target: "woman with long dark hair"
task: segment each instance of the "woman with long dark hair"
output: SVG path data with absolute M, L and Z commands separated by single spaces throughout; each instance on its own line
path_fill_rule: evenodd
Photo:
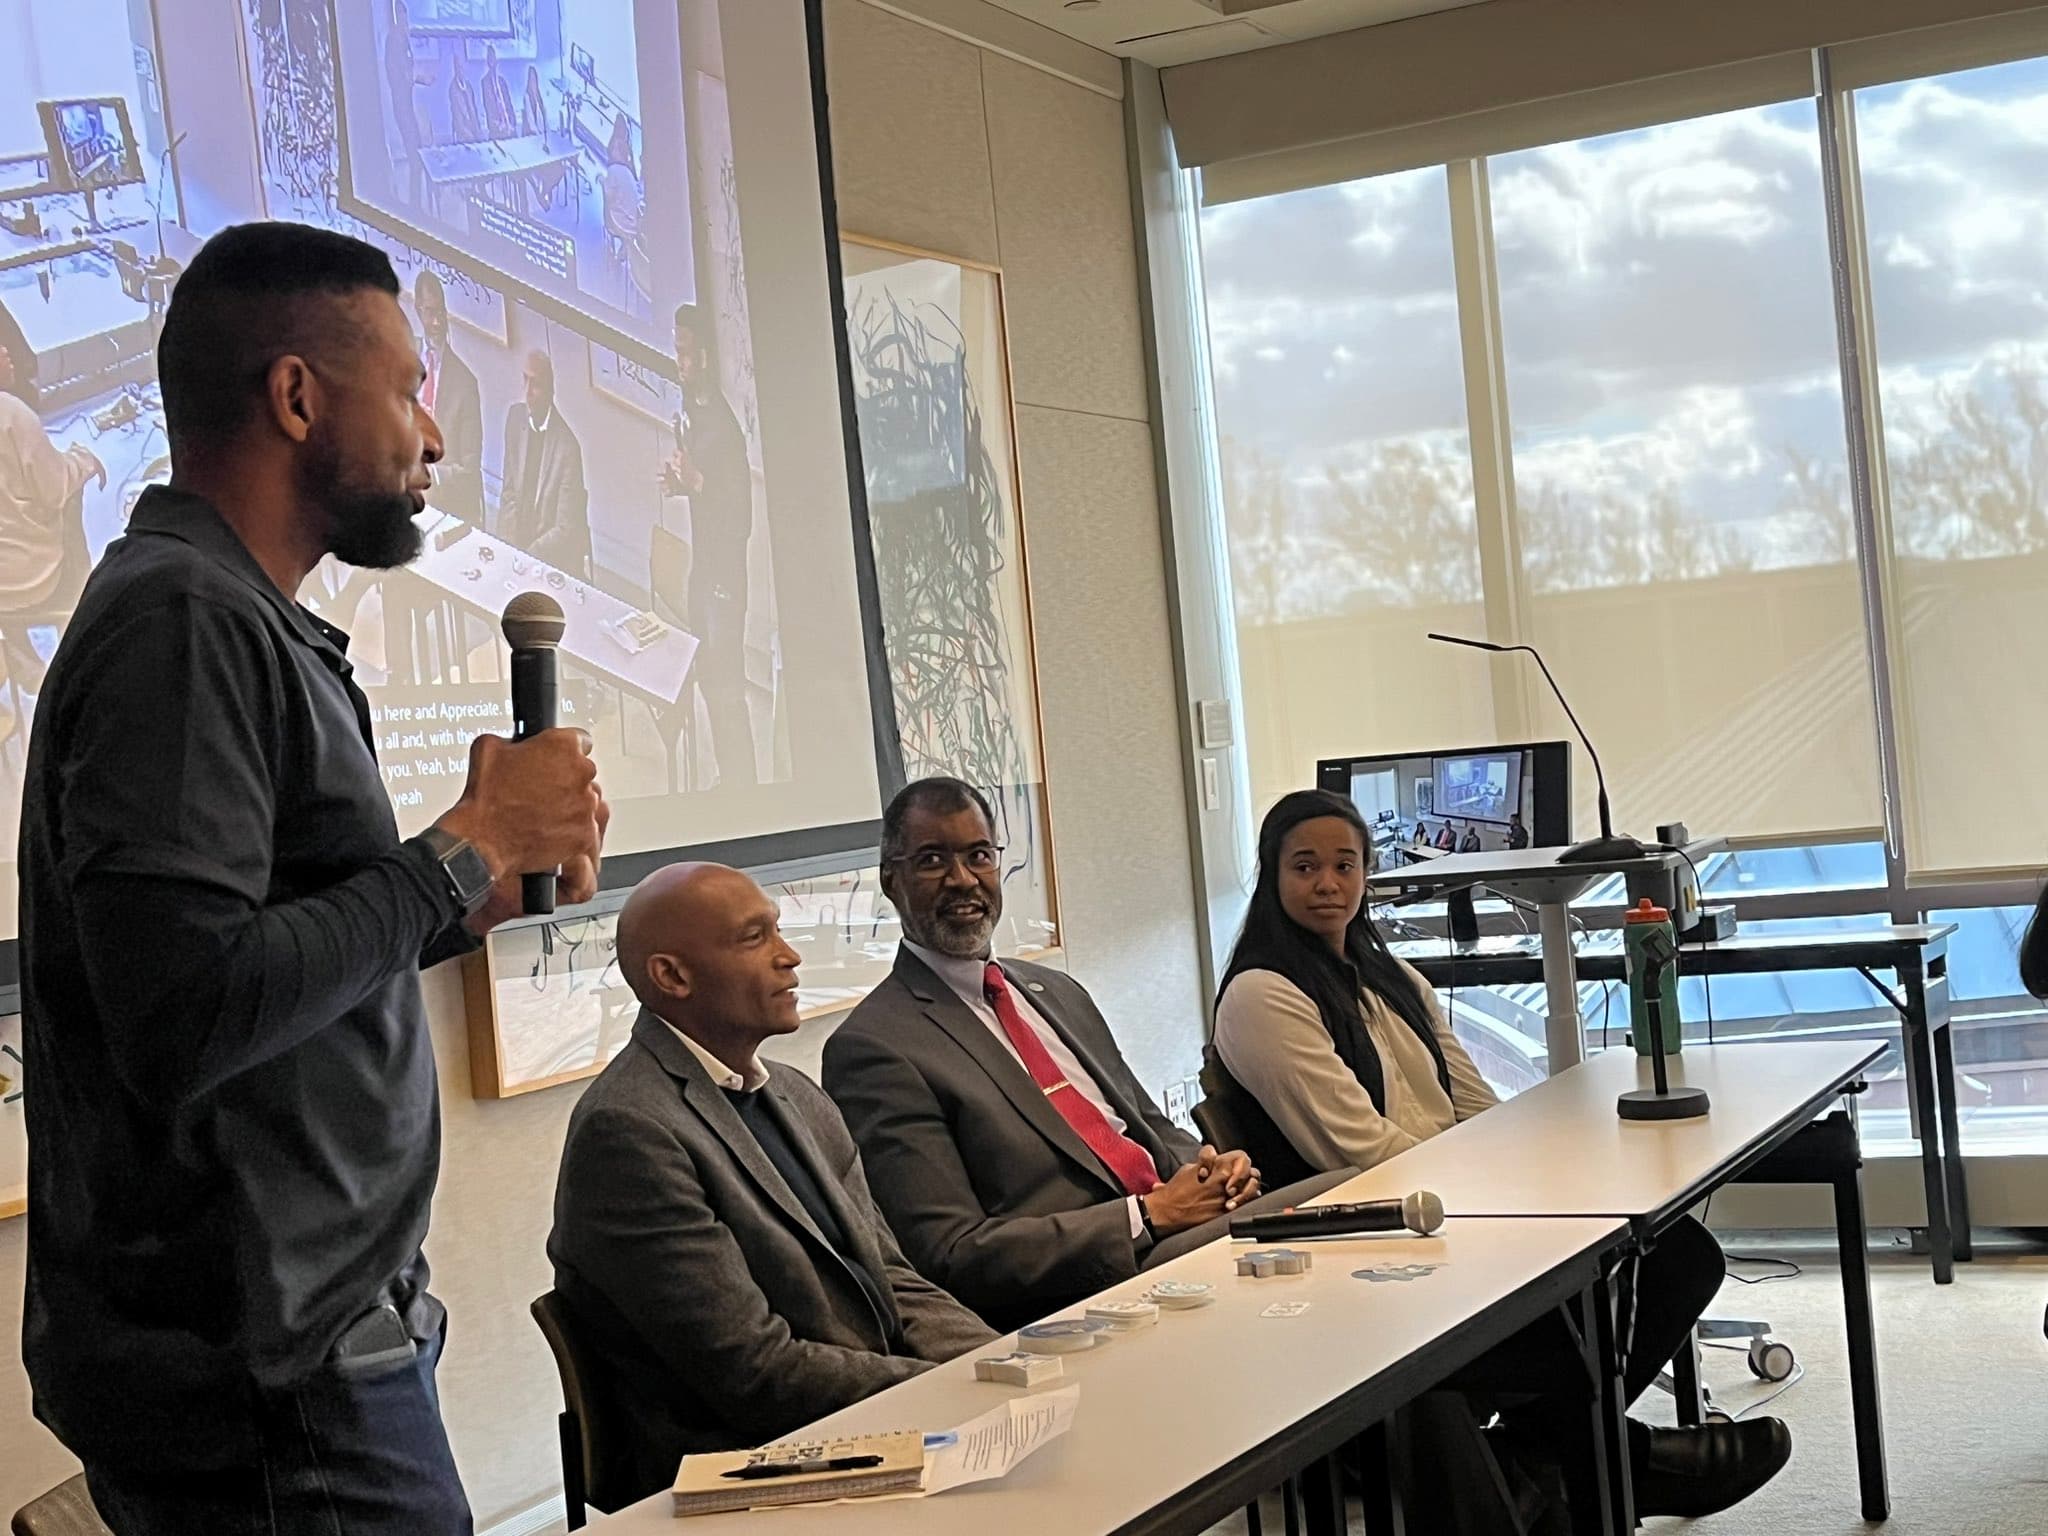
M 1424 979 L 1392 954 L 1369 916 L 1363 899 L 1372 843 L 1365 821 L 1348 798 L 1316 789 L 1287 795 L 1271 809 L 1261 829 L 1257 884 L 1222 986 L 1213 1036 L 1217 1057 L 1311 1168 L 1371 1167 L 1497 1102 L 1497 1098 L 1444 1020 Z
M 1310 789 L 1285 795 L 1269 811 L 1261 827 L 1256 887 L 1224 980 L 1204 1082 L 1225 1097 L 1249 1094 L 1309 1168 L 1372 1167 L 1498 1102 L 1439 1009 L 1427 981 L 1393 954 L 1369 916 L 1364 898 L 1373 849 L 1367 824 L 1348 798 Z M 1631 1419 L 1630 1450 L 1639 1513 L 1698 1516 L 1727 1508 L 1765 1484 L 1790 1458 L 1790 1433 L 1780 1420 L 1763 1418 L 1687 1429 L 1654 1429 Z M 1639 1264 L 1633 1339 L 1624 1384 L 1630 1402 L 1646 1391 L 1714 1298 L 1725 1273 L 1725 1257 L 1707 1228 L 1687 1217 L 1668 1229 Z M 1519 1374 L 1536 1383 L 1565 1374 L 1562 1343 L 1538 1328 L 1505 1347 Z M 1544 1445 L 1549 1415 L 1541 1409 L 1523 1414 L 1532 1446 Z

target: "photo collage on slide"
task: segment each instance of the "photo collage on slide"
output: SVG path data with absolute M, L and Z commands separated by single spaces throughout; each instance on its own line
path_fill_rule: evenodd
M 404 833 L 423 827 L 458 790 L 473 735 L 511 727 L 497 617 L 515 591 L 546 590 L 564 607 L 563 718 L 596 736 L 614 802 L 766 784 L 790 778 L 787 718 L 760 418 L 718 0 L 0 0 L 0 34 L 25 43 L 0 60 L 0 458 L 0 554 L 0 815 L 12 841 L 35 695 L 85 578 L 147 488 L 170 474 L 153 350 L 176 278 L 208 234 L 262 217 L 312 222 L 373 241 L 391 256 L 427 371 L 422 397 L 445 437 L 417 564 L 401 571 L 316 570 L 300 600 L 351 636 L 350 657 L 372 703 L 379 753 Z

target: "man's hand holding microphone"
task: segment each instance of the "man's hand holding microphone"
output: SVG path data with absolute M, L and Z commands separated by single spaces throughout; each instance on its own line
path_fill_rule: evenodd
M 553 913 L 558 901 L 576 905 L 597 895 L 600 860 L 610 811 L 598 784 L 591 737 L 584 730 L 558 727 L 557 647 L 567 626 L 562 608 L 543 592 L 517 594 L 504 611 L 503 629 L 511 649 L 511 701 L 516 739 L 485 735 L 472 742 L 468 778 L 461 798 L 437 824 L 441 832 L 469 842 L 484 861 L 493 882 L 490 896 L 464 924 L 478 937 L 515 915 Z
M 596 896 L 603 840 L 611 812 L 599 786 L 590 735 L 577 728 L 554 728 L 518 742 L 487 734 L 472 742 L 467 782 L 461 797 L 436 824 L 443 832 L 468 841 L 484 860 L 493 878 L 492 895 L 465 924 L 476 936 L 523 912 L 522 877 L 525 873 L 559 869 L 559 900 L 574 905 Z

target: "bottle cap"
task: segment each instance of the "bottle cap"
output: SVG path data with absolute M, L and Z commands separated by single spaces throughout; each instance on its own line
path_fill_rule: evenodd
M 1655 905 L 1649 897 L 1641 898 L 1638 906 L 1628 911 L 1625 916 L 1624 923 L 1651 923 L 1666 922 L 1670 920 L 1668 911 Z

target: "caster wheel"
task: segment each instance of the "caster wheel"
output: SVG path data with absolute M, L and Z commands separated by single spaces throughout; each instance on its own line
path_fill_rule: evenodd
M 1733 1424 L 1735 1420 L 1732 1415 L 1723 1410 L 1716 1408 L 1707 1411 L 1704 1416 L 1704 1423 L 1711 1425 L 1726 1425 Z
M 1766 1382 L 1781 1383 L 1789 1379 L 1796 1369 L 1796 1358 L 1791 1346 L 1775 1340 L 1758 1339 L 1751 1343 L 1748 1353 L 1749 1368 L 1755 1376 Z

